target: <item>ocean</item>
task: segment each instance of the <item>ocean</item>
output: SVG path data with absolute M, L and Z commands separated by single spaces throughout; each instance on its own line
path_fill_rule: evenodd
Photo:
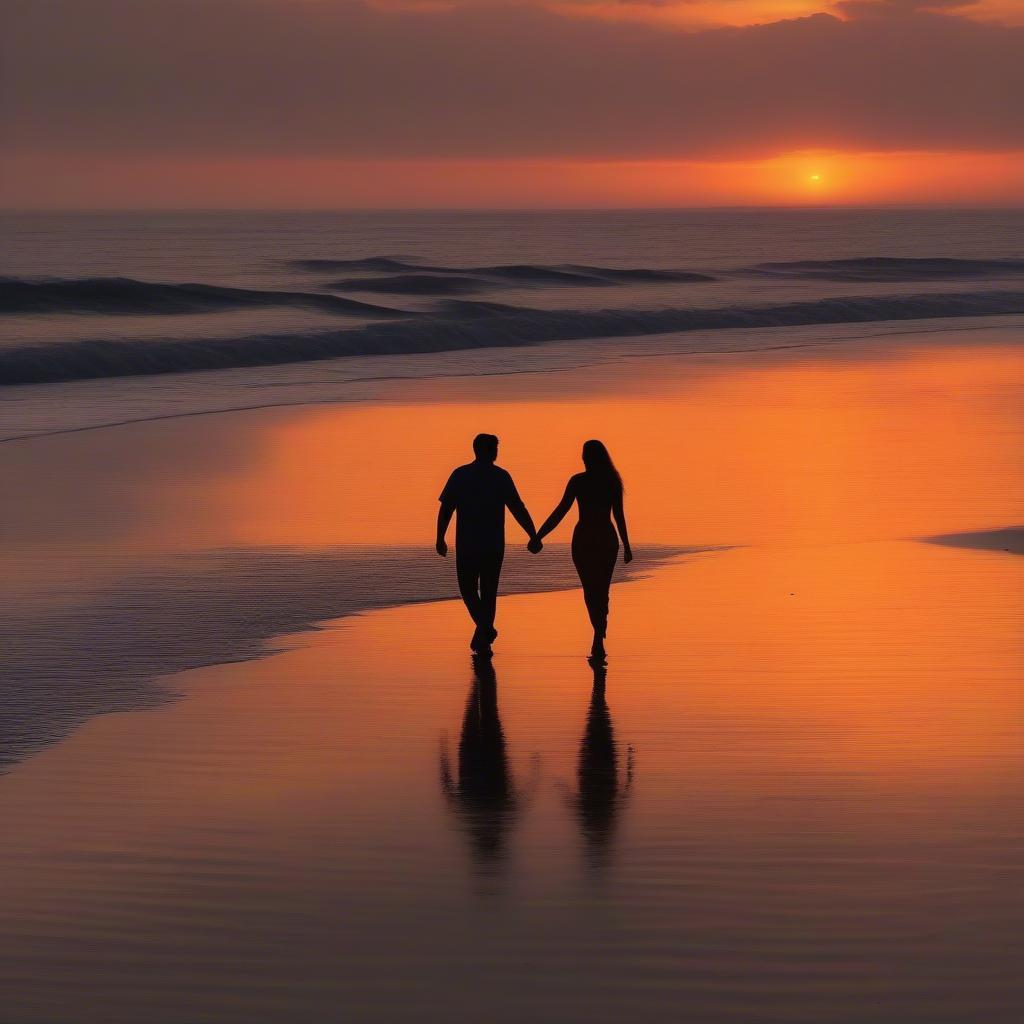
M 522 212 L 5 214 L 0 225 L 6 244 L 0 268 L 0 387 L 319 363 L 346 357 L 406 357 L 406 372 L 432 374 L 431 354 L 461 351 L 472 373 L 471 354 L 487 349 L 522 349 L 589 339 L 627 339 L 634 348 L 648 338 L 676 335 L 675 351 L 727 349 L 739 330 L 751 349 L 776 344 L 772 329 L 827 325 L 896 324 L 1024 314 L 1024 211 L 721 210 L 717 211 Z M 153 394 L 154 403 L 166 398 L 167 381 Z M 253 381 L 277 379 L 272 369 Z

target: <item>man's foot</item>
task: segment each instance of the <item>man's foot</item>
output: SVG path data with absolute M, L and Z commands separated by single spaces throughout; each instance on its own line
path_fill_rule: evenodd
M 595 637 L 591 648 L 590 659 L 595 662 L 602 664 L 606 662 L 607 658 L 603 640 L 599 637 Z

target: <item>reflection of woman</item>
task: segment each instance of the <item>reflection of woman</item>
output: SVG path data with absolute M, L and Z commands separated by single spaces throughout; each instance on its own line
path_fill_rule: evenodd
M 465 711 L 458 751 L 458 782 L 453 777 L 447 750 L 444 746 L 441 753 L 441 785 L 450 805 L 456 812 L 468 837 L 473 855 L 480 866 L 489 866 L 503 857 L 508 834 L 517 814 L 520 801 L 508 764 L 505 741 L 498 711 L 495 673 L 489 658 L 473 658 L 474 675 Z
M 627 751 L 625 781 L 620 784 L 617 750 L 611 718 L 605 697 L 605 668 L 594 666 L 594 685 L 579 754 L 577 773 L 577 791 L 571 798 L 591 866 L 598 869 L 607 858 L 618 822 L 620 812 L 626 804 L 633 782 L 633 749 Z
M 605 656 L 604 641 L 606 637 L 610 586 L 621 538 L 624 551 L 624 562 L 628 564 L 633 557 L 628 537 L 623 505 L 623 483 L 604 444 L 597 440 L 587 440 L 583 446 L 582 459 L 586 470 L 570 478 L 561 501 L 538 531 L 537 540 L 542 539 L 559 525 L 575 501 L 579 509 L 579 521 L 574 531 L 572 542 L 572 555 L 584 592 L 584 597 L 594 633 L 591 656 L 603 660 Z

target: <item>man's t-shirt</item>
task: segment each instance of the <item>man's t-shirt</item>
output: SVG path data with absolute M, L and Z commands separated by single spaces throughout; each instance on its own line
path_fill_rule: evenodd
M 457 512 L 456 535 L 456 548 L 465 551 L 487 551 L 500 550 L 504 544 L 505 507 L 522 508 L 523 504 L 510 475 L 507 471 L 491 463 L 474 462 L 455 468 L 438 499 L 443 503 L 453 505 Z

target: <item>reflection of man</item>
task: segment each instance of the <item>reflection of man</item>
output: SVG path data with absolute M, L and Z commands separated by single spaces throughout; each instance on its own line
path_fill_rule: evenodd
M 509 832 L 520 810 L 521 795 L 516 787 L 508 761 L 506 745 L 498 710 L 496 678 L 491 659 L 474 657 L 473 680 L 466 706 L 458 750 L 457 777 L 454 777 L 446 746 L 442 746 L 440 771 L 442 787 L 450 805 L 460 818 L 475 858 L 480 867 L 496 866 L 503 857 Z
M 530 538 L 530 549 L 535 552 L 541 550 L 534 525 L 509 473 L 495 464 L 498 452 L 498 438 L 490 434 L 480 434 L 473 440 L 474 462 L 455 468 L 441 494 L 437 525 L 436 551 L 444 558 L 448 551 L 445 537 L 453 513 L 457 512 L 456 535 L 456 569 L 461 596 L 476 626 L 471 645 L 474 650 L 486 652 L 497 635 L 494 625 L 498 585 L 504 553 L 505 508 L 509 510 Z

